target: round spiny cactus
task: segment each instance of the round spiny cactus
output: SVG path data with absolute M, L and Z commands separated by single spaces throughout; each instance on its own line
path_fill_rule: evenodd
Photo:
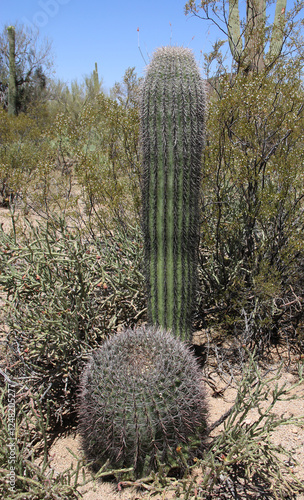
M 202 451 L 207 427 L 206 421 L 207 415 L 206 399 L 197 362 L 187 346 L 169 333 L 155 327 L 142 328 L 134 330 L 127 329 L 105 342 L 102 347 L 92 355 L 81 376 L 81 388 L 78 405 L 79 427 L 83 448 L 87 458 L 97 470 L 107 461 L 112 468 L 133 467 L 135 476 L 139 477 L 157 469 L 160 464 L 167 465 L 168 469 L 185 467 L 186 463 Z

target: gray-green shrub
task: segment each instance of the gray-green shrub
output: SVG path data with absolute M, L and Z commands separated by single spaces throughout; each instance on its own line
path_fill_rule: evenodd
M 105 233 L 100 239 L 87 236 L 79 230 L 69 228 L 64 219 L 50 219 L 46 222 L 40 222 L 35 226 L 29 222 L 23 237 L 9 234 L 0 230 L 0 286 L 8 296 L 4 311 L 7 333 L 8 373 L 14 378 L 25 378 L 26 384 L 35 389 L 42 388 L 45 401 L 49 400 L 51 417 L 61 418 L 72 411 L 80 363 L 90 350 L 97 347 L 121 325 L 133 325 L 146 314 L 143 293 L 143 277 L 141 273 L 142 246 L 140 231 L 136 228 L 117 226 L 115 231 Z

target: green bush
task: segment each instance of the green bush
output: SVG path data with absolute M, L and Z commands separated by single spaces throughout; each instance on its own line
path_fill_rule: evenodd
M 222 331 L 243 336 L 248 345 L 257 345 L 261 352 L 275 341 L 287 338 L 298 342 L 303 334 L 303 308 L 304 284 L 303 279 L 304 253 L 302 233 L 304 225 L 302 173 L 303 157 L 303 88 L 292 62 L 276 63 L 275 71 L 263 71 L 248 77 L 242 74 L 223 75 L 217 79 L 217 93 L 211 93 L 207 131 L 207 142 L 204 154 L 201 240 L 199 274 L 201 285 L 201 299 L 204 318 L 208 324 L 217 323 Z
M 7 337 L 9 374 L 14 377 L 24 377 L 32 388 L 42 388 L 43 400 L 50 402 L 51 416 L 58 419 L 69 413 L 73 406 L 79 367 L 87 353 L 98 346 L 121 326 L 132 326 L 145 315 L 143 276 L 141 272 L 142 246 L 139 228 L 117 226 L 116 231 L 105 233 L 102 238 L 87 236 L 80 230 L 69 228 L 61 218 L 35 224 L 28 222 L 23 236 L 10 235 L 0 230 L 0 285 L 7 294 L 7 301 L 4 309 L 6 326 L 10 329 Z
M 4 111 L 0 109 L 0 206 L 9 206 L 13 198 L 17 196 L 21 197 L 25 202 L 31 186 L 35 185 L 37 181 L 37 174 L 42 164 L 47 165 L 54 154 L 54 152 L 50 146 L 50 139 L 52 135 L 51 126 L 48 121 L 46 109 L 43 105 L 30 111 L 26 116 L 23 112 L 18 116 L 10 116 Z

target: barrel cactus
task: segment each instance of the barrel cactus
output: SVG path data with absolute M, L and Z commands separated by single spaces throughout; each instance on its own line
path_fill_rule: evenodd
M 126 330 L 108 340 L 92 355 L 81 376 L 81 388 L 78 405 L 79 427 L 83 448 L 86 456 L 96 470 L 108 461 L 110 468 L 133 467 L 135 478 L 157 469 L 160 464 L 166 464 L 168 469 L 182 467 L 203 449 L 206 431 L 207 410 L 205 393 L 202 384 L 200 371 L 195 358 L 184 343 L 163 330 L 153 326 Z
M 147 294 L 149 322 L 171 330 L 173 334 L 183 340 L 189 340 L 191 336 L 191 322 L 195 295 L 199 232 L 199 204 L 201 161 L 204 135 L 205 87 L 193 55 L 189 49 L 178 47 L 163 47 L 157 50 L 148 68 L 142 88 L 141 103 L 141 121 L 143 164 L 142 195 L 143 205 L 143 227 L 145 251 Z

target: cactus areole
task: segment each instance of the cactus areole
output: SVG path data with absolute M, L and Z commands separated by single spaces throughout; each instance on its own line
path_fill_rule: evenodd
M 189 49 L 178 47 L 164 47 L 157 50 L 147 70 L 142 90 L 141 103 L 141 121 L 143 164 L 142 196 L 143 200 L 143 226 L 145 250 L 146 278 L 148 297 L 148 313 L 150 323 L 172 330 L 173 334 L 183 340 L 189 340 L 191 333 L 191 320 L 195 294 L 199 231 L 199 204 L 201 161 L 204 137 L 205 87 L 193 55 Z

